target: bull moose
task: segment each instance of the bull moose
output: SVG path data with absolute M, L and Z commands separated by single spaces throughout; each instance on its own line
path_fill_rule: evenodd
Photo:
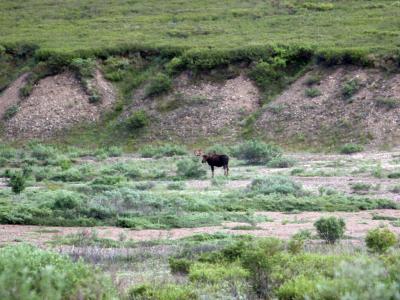
M 207 162 L 211 169 L 212 173 L 212 177 L 214 177 L 214 168 L 217 167 L 223 167 L 224 171 L 224 175 L 227 176 L 229 175 L 229 165 L 228 167 L 229 162 L 229 158 L 227 155 L 223 154 L 216 154 L 216 152 L 210 154 L 204 154 L 202 150 L 198 149 L 200 150 L 195 150 L 194 154 L 197 156 L 202 156 L 202 163 L 206 163 Z

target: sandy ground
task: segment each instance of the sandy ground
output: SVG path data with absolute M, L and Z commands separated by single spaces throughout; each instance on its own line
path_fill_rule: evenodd
M 100 237 L 116 240 L 122 235 L 129 239 L 136 241 L 145 241 L 161 239 L 177 239 L 200 233 L 211 233 L 220 232 L 232 234 L 249 234 L 260 237 L 267 237 L 272 236 L 287 239 L 300 230 L 308 229 L 314 231 L 313 224 L 318 218 L 325 216 L 335 216 L 343 218 L 346 223 L 346 230 L 345 235 L 350 239 L 360 239 L 364 237 L 368 230 L 381 226 L 386 226 L 395 233 L 400 234 L 400 227 L 392 226 L 392 221 L 384 220 L 372 220 L 374 215 L 397 218 L 400 218 L 400 210 L 387 210 L 375 210 L 356 212 L 336 212 L 332 213 L 324 212 L 305 212 L 294 214 L 287 214 L 279 212 L 258 212 L 259 215 L 267 216 L 271 221 L 257 224 L 256 229 L 248 230 L 236 230 L 235 227 L 250 224 L 230 222 L 219 226 L 192 228 L 184 228 L 165 230 L 132 230 L 124 228 L 110 227 L 97 227 L 93 228 L 77 227 L 57 227 L 35 226 L 9 225 L 0 225 L 0 244 L 4 244 L 22 242 L 32 243 L 37 245 L 44 246 L 50 241 L 60 236 L 87 231 L 95 230 Z

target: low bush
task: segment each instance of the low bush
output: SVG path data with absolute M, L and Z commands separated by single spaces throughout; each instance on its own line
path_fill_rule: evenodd
M 271 194 L 275 193 L 280 194 L 300 196 L 304 194 L 304 191 L 301 185 L 295 182 L 288 177 L 282 176 L 268 176 L 270 177 L 257 178 L 252 181 L 248 189 L 251 193 L 262 194 Z
M 397 239 L 396 235 L 387 228 L 376 228 L 369 231 L 368 232 L 366 237 L 365 240 L 367 247 L 373 252 L 382 253 L 386 252 L 389 248 L 397 244 Z
M 183 159 L 179 161 L 178 162 L 176 166 L 177 166 L 177 175 L 186 178 L 200 178 L 204 177 L 207 173 L 197 158 L 186 158 L 188 159 Z
M 196 263 L 191 266 L 189 276 L 189 280 L 195 282 L 211 283 L 215 284 L 219 282 L 226 281 L 238 281 L 245 280 L 249 274 L 247 270 L 243 269 L 240 265 L 236 264 L 222 265 L 206 263 Z
M 341 92 L 342 96 L 346 99 L 350 99 L 353 95 L 357 93 L 361 87 L 361 86 L 360 82 L 356 79 L 352 79 L 350 80 L 345 82 L 342 87 Z
M 9 185 L 11 186 L 12 190 L 15 194 L 19 194 L 20 193 L 25 189 L 26 185 L 26 178 L 22 172 L 14 172 L 16 173 L 12 173 L 9 179 Z
M 4 113 L 3 117 L 5 120 L 9 120 L 14 116 L 16 115 L 19 110 L 19 106 L 17 105 L 13 105 L 9 107 L 8 107 Z
M 150 121 L 148 114 L 143 110 L 139 110 L 135 112 L 130 116 L 126 119 L 125 123 L 128 128 L 129 129 L 133 130 L 140 129 L 149 125 Z
M 314 85 L 316 85 L 320 83 L 321 81 L 321 75 L 317 74 L 313 75 L 311 75 L 305 80 L 305 84 L 310 87 Z
M 115 291 L 112 286 L 111 280 L 96 270 L 86 265 L 80 261 L 74 263 L 67 257 L 62 256 L 56 253 L 46 251 L 27 245 L 20 245 L 16 246 L 8 246 L 0 249 L 0 298 L 5 300 L 20 299 L 18 300 L 49 299 L 115 299 L 116 295 Z
M 310 98 L 314 98 L 319 96 L 322 95 L 321 91 L 316 88 L 307 88 L 305 91 L 305 95 Z
M 320 238 L 324 239 L 327 243 L 334 244 L 335 242 L 343 237 L 345 228 L 345 223 L 343 219 L 341 219 L 333 217 L 323 217 L 318 220 L 314 223 L 314 227 L 315 227 Z
M 180 259 L 175 258 L 171 258 L 167 261 L 169 262 L 169 266 L 171 270 L 171 273 L 180 274 L 188 274 L 191 266 L 193 263 L 191 260 L 185 259 L 184 258 Z
M 267 166 L 271 168 L 286 168 L 293 167 L 295 164 L 295 160 L 290 158 L 284 157 L 276 157 L 274 158 L 268 162 Z
M 342 154 L 351 154 L 359 152 L 362 152 L 364 150 L 363 146 L 358 144 L 357 144 L 350 143 L 346 144 L 341 147 L 340 146 L 339 152 Z
M 256 164 L 267 163 L 273 159 L 282 156 L 282 150 L 277 146 L 265 143 L 261 141 L 256 140 L 252 140 L 243 143 L 233 148 L 233 155 L 239 159 L 245 160 L 249 164 Z
M 332 278 L 322 278 L 314 283 L 316 290 L 313 299 L 396 299 L 398 296 L 398 283 L 389 277 L 388 271 L 384 266 L 381 261 L 364 257 L 360 257 L 349 261 L 343 261 L 336 267 Z
M 146 97 L 150 97 L 162 94 L 167 92 L 171 90 L 172 88 L 172 81 L 167 75 L 160 73 L 159 73 L 151 80 L 145 89 L 145 93 Z
M 82 58 L 76 58 L 74 59 L 73 59 L 70 65 L 70 66 L 74 72 L 75 71 L 79 78 L 89 78 L 93 77 L 95 69 L 95 60 L 91 58 L 84 59 Z
M 354 192 L 367 192 L 367 191 L 371 190 L 372 186 L 371 184 L 365 183 L 355 183 L 351 185 L 351 187 Z
M 393 172 L 387 175 L 388 178 L 393 179 L 399 179 L 400 177 L 400 171 L 397 171 Z
M 190 286 L 174 285 L 169 285 L 157 287 L 157 286 L 141 285 L 130 289 L 128 293 L 128 300 L 189 300 L 196 300 L 199 298 Z

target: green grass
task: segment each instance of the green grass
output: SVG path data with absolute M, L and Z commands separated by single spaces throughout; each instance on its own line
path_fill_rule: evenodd
M 55 3 L 42 0 L 29 0 L 20 4 L 10 0 L 3 0 L 0 5 L 0 34 L 3 42 L 28 41 L 38 43 L 41 47 L 54 50 L 68 51 L 80 49 L 95 49 L 102 48 L 106 45 L 137 44 L 163 46 L 204 47 L 228 48 L 240 45 L 256 45 L 273 43 L 306 44 L 315 45 L 321 48 L 352 48 L 356 46 L 371 51 L 389 51 L 394 49 L 398 43 L 399 33 L 399 1 L 375 1 L 372 7 L 370 1 L 340 1 L 321 3 L 310 1 L 304 4 L 297 1 L 276 2 L 256 0 L 250 1 L 226 0 L 214 2 L 209 0 L 195 1 L 169 1 L 153 0 L 144 2 L 129 0 L 105 2 L 89 1 L 64 1 Z

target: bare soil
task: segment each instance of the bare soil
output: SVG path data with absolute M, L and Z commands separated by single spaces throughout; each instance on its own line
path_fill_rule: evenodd
M 238 135 L 241 129 L 240 123 L 245 117 L 259 108 L 260 95 L 258 89 L 249 79 L 242 75 L 223 83 L 206 81 L 193 81 L 188 73 L 184 73 L 175 80 L 173 92 L 167 95 L 153 98 L 145 98 L 142 89 L 134 95 L 134 105 L 130 108 L 130 112 L 142 109 L 146 110 L 153 120 L 146 133 L 145 139 L 152 140 L 160 140 L 194 142 L 205 137 L 217 136 L 224 140 L 231 140 Z
M 4 92 L 0 94 L 0 118 L 2 119 L 7 109 L 15 105 L 18 105 L 20 100 L 19 93 L 20 88 L 22 87 L 25 81 L 28 74 L 23 74 L 7 88 Z
M 322 142 L 326 144 L 342 141 L 362 141 L 367 142 L 376 147 L 380 147 L 385 144 L 398 145 L 400 141 L 400 105 L 392 108 L 380 105 L 376 100 L 383 99 L 394 99 L 400 104 L 400 74 L 388 74 L 376 69 L 362 69 L 354 67 L 338 67 L 336 68 L 324 69 L 318 68 L 308 73 L 292 84 L 288 89 L 269 105 L 256 123 L 256 127 L 259 133 L 273 140 L 277 139 L 285 143 L 302 143 L 317 146 Z M 351 80 L 356 80 L 360 87 L 351 98 L 345 99 L 342 94 L 343 86 Z M 313 98 L 306 96 L 306 88 L 313 88 L 320 91 L 320 95 Z M 306 85 L 308 79 L 317 74 L 321 77 L 321 81 L 311 86 Z
M 211 233 L 220 232 L 232 234 L 249 234 L 260 237 L 278 237 L 283 239 L 287 239 L 300 230 L 308 229 L 314 231 L 313 223 L 319 218 L 323 216 L 334 216 L 343 218 L 346 223 L 346 230 L 345 234 L 348 239 L 362 239 L 366 234 L 368 230 L 384 225 L 394 232 L 400 235 L 400 227 L 393 226 L 390 221 L 384 220 L 373 220 L 373 215 L 386 216 L 400 218 L 400 210 L 382 210 L 376 210 L 356 212 L 305 212 L 294 214 L 288 214 L 277 212 L 258 212 L 259 215 L 267 216 L 272 221 L 268 222 L 258 223 L 256 230 L 236 230 L 234 227 L 249 224 L 231 222 L 225 223 L 221 226 L 190 228 L 185 228 L 165 230 L 132 230 L 123 228 L 111 227 L 91 227 L 87 228 L 79 227 L 57 227 L 35 226 L 7 225 L 0 225 L 0 245 L 5 244 L 19 242 L 27 242 L 43 246 L 57 237 L 81 232 L 94 230 L 98 233 L 99 237 L 118 240 L 122 233 L 127 239 L 131 239 L 135 241 L 144 241 L 162 239 L 178 239 L 200 233 Z
M 80 123 L 98 121 L 103 113 L 112 106 L 115 100 L 115 93 L 113 87 L 106 81 L 97 69 L 93 82 L 102 96 L 102 103 L 95 104 L 89 103 L 89 98 L 78 81 L 72 73 L 68 72 L 44 78 L 35 86 L 30 96 L 26 99 L 20 102 L 20 108 L 16 115 L 10 120 L 6 122 L 5 127 L 6 135 L 10 138 L 47 138 L 58 134 Z M 18 80 L 5 93 L 2 97 L 10 97 L 8 95 L 17 90 L 22 86 L 22 79 Z

